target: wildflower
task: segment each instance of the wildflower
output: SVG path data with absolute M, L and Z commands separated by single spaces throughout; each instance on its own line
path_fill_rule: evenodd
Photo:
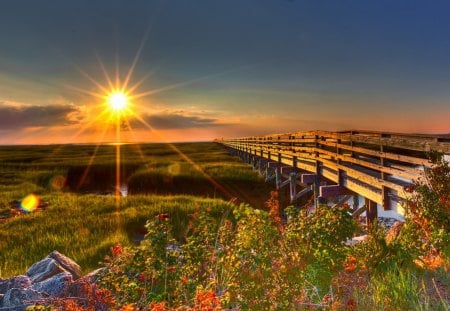
M 126 305 L 119 310 L 122 311 L 134 311 L 138 309 L 134 308 L 132 304 L 128 304 Z
M 169 217 L 167 213 L 161 213 L 163 214 L 158 214 L 157 217 L 160 221 L 168 221 L 169 219 Z
M 115 245 L 112 249 L 112 254 L 116 256 L 122 254 L 123 250 L 122 246 L 119 244 Z
M 165 301 L 161 301 L 163 302 L 152 302 L 149 307 L 151 311 L 162 311 L 166 310 L 165 305 Z
M 188 279 L 187 278 L 183 276 L 181 279 L 181 283 L 184 285 L 186 285 L 188 281 Z
M 175 270 L 176 270 L 174 266 L 168 266 L 167 269 L 167 271 L 171 272 L 175 272 Z
M 146 277 L 144 273 L 141 273 L 138 278 L 139 281 L 141 282 L 145 282 L 146 281 Z
M 354 271 L 355 270 L 357 265 L 357 261 L 355 257 L 351 256 L 350 258 L 349 256 L 344 264 L 344 267 L 345 271 L 350 272 Z

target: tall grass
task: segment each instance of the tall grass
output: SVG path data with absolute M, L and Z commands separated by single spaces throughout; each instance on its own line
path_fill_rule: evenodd
M 199 209 L 222 210 L 229 208 L 230 204 L 224 201 L 183 196 L 160 197 L 156 196 L 134 196 L 123 198 L 118 210 L 114 196 L 106 196 L 66 194 L 62 193 L 43 197 L 49 204 L 49 208 L 43 212 L 26 215 L 12 219 L 0 225 L 0 278 L 24 273 L 29 266 L 36 261 L 41 259 L 53 250 L 57 250 L 69 256 L 79 263 L 85 272 L 99 267 L 99 263 L 109 251 L 110 247 L 119 243 L 125 245 L 131 245 L 136 234 L 142 233 L 146 220 L 160 213 L 168 213 L 174 222 L 176 229 L 176 235 L 181 239 L 186 231 L 188 224 L 188 215 Z

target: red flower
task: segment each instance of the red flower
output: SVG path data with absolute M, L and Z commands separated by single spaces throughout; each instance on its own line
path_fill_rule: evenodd
M 188 281 L 189 280 L 185 277 L 182 277 L 181 279 L 181 283 L 184 285 L 186 285 Z
M 141 273 L 138 278 L 139 281 L 141 282 L 145 282 L 146 281 L 146 277 L 144 273 Z
M 167 271 L 171 272 L 175 272 L 175 267 L 173 266 L 168 266 L 167 269 Z
M 163 214 L 159 214 L 157 217 L 158 219 L 162 221 L 165 220 L 165 221 L 169 220 L 169 218 L 168 214 L 164 213 Z
M 119 244 L 115 245 L 112 249 L 112 254 L 115 255 L 120 255 L 123 251 L 122 246 Z

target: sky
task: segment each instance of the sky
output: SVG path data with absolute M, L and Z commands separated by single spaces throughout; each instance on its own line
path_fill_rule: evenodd
M 120 141 L 124 142 L 193 141 L 320 129 L 332 131 L 355 129 L 410 133 L 450 133 L 450 25 L 448 1 L 382 0 L 309 0 L 78 0 L 2 0 L 0 7 L 0 144 L 83 143 Z M 129 94 L 130 104 L 127 113 L 119 116 L 108 109 L 106 96 L 119 85 Z

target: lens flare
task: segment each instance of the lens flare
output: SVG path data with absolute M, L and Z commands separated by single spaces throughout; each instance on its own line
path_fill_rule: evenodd
M 61 175 L 57 175 L 51 179 L 50 184 L 51 188 L 55 190 L 59 190 L 63 189 L 66 183 L 66 177 L 65 177 Z
M 38 196 L 34 194 L 30 194 L 23 198 L 20 204 L 21 209 L 26 212 L 32 212 L 37 209 L 38 205 L 39 207 L 40 200 L 39 196 Z

